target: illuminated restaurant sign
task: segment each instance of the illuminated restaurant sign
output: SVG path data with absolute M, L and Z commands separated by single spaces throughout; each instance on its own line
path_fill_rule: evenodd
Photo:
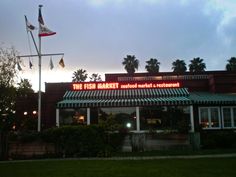
M 79 83 L 72 83 L 72 90 L 104 90 L 123 89 L 143 89 L 162 88 L 178 88 L 180 87 L 180 83 L 178 82 L 170 82 L 172 83 L 166 82 L 129 82 L 131 83 L 124 82 L 126 83 L 120 82 L 81 82 Z

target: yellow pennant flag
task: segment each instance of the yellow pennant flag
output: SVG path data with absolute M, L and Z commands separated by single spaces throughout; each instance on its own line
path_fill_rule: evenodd
M 59 62 L 59 64 L 63 69 L 65 66 L 64 62 L 63 57 L 62 57 Z

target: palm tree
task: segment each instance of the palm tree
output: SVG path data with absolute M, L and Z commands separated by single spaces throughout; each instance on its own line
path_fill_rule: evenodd
M 201 72 L 205 71 L 206 67 L 206 65 L 207 64 L 203 63 L 203 59 L 202 59 L 198 57 L 196 58 L 192 58 L 194 59 L 189 61 L 191 62 L 189 65 L 189 71 L 192 72 Z
M 184 60 L 180 60 L 179 59 L 175 60 L 172 64 L 172 66 L 173 72 L 178 73 L 182 73 L 186 72 L 187 69 L 186 64 Z
M 145 62 L 147 63 L 145 67 L 145 68 L 149 73 L 154 74 L 159 72 L 160 64 L 160 62 L 156 59 L 151 58 L 151 59 Z
M 72 82 L 78 82 L 85 81 L 86 80 L 88 75 L 86 70 L 80 69 L 76 71 L 74 71 L 72 78 Z
M 90 76 L 92 77 L 88 77 L 90 78 L 90 81 L 97 82 L 98 81 L 102 81 L 101 76 L 101 75 L 94 73 Z
M 227 59 L 228 63 L 226 65 L 226 70 L 229 71 L 236 71 L 236 57 L 231 57 L 228 61 Z
M 135 55 L 127 55 L 127 56 L 122 63 L 122 64 L 129 75 L 130 74 L 134 74 L 136 69 L 138 69 L 139 65 L 139 61 L 140 60 L 136 59 Z

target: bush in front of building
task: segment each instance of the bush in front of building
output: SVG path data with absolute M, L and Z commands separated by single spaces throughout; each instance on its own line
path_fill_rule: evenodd
M 208 131 L 204 130 L 200 132 L 201 140 L 201 145 L 203 149 L 209 149 L 226 148 L 236 148 L 236 132 L 233 130 L 215 130 Z
M 101 150 L 105 149 L 105 133 L 103 129 L 99 127 L 95 126 L 83 126 L 77 125 L 79 126 L 65 126 L 58 128 L 52 128 L 45 131 L 43 136 L 45 141 L 49 142 L 54 143 L 56 151 L 56 152 L 59 156 L 68 157 L 85 157 L 83 156 L 89 157 L 96 156 Z
M 35 131 L 26 130 L 24 131 L 17 131 L 15 132 L 13 131 L 9 133 L 9 140 L 10 142 L 14 142 L 29 143 L 37 141 L 41 141 L 41 135 L 40 133 Z
M 54 128 L 46 130 L 43 134 L 43 139 L 48 142 L 54 143 L 57 155 L 64 157 L 91 157 L 104 156 L 102 157 L 110 156 L 114 151 L 118 151 L 122 145 L 123 141 L 123 135 L 120 133 L 114 133 L 106 131 L 103 127 L 95 125 L 85 126 L 78 125 L 76 126 L 65 126 L 58 128 Z

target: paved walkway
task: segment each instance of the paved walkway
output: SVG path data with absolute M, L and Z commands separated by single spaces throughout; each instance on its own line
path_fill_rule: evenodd
M 189 159 L 206 158 L 217 158 L 232 157 L 236 157 L 236 153 L 231 153 L 233 154 L 221 154 L 203 155 L 181 155 L 163 156 L 147 156 L 129 157 L 117 157 L 99 158 L 76 158 L 74 159 L 81 160 L 147 160 L 164 159 Z
M 219 158 L 232 157 L 236 157 L 236 153 L 233 153 L 229 154 L 219 154 L 201 155 L 181 155 L 163 156 L 148 156 L 130 157 L 117 157 L 99 158 L 100 157 L 92 158 L 69 158 L 51 159 L 42 159 L 24 160 L 14 160 L 4 161 L 0 161 L 0 163 L 12 163 L 19 162 L 36 161 L 46 161 L 63 160 L 148 160 L 165 159 L 191 159 L 208 158 Z

